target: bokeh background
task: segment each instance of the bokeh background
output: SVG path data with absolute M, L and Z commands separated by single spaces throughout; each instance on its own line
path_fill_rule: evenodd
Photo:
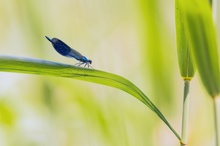
M 44 36 L 55 37 L 59 38 L 78 51 L 93 61 L 92 66 L 97 69 L 106 71 L 120 75 L 128 79 L 138 86 L 158 107 L 178 133 L 181 134 L 181 119 L 183 82 L 179 73 L 176 48 L 175 31 L 175 25 L 174 0 L 61 0 L 0 0 L 0 55 L 8 55 L 42 59 L 70 64 L 76 64 L 76 60 L 63 57 L 58 54 Z M 162 121 L 142 103 L 128 94 L 116 89 L 91 83 L 63 78 L 0 72 L 0 145 L 9 146 L 104 146 L 179 146 L 178 140 Z M 213 145 L 214 140 L 213 131 L 213 112 L 212 101 L 207 95 L 196 75 L 191 84 L 190 114 L 189 129 L 189 146 L 204 146 Z

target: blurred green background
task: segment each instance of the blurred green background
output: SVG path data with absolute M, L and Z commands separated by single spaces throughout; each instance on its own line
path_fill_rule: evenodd
M 91 1 L 87 0 L 0 0 L 0 54 L 36 58 L 71 64 L 76 64 L 76 60 L 63 57 L 58 54 L 44 36 L 55 37 L 59 38 L 78 51 L 93 61 L 92 66 L 96 69 L 118 74 L 128 79 L 138 86 L 158 107 L 180 135 L 181 123 L 182 97 L 183 83 L 179 72 L 177 58 L 175 34 L 174 0 L 95 0 Z M 177 139 L 161 120 L 142 103 L 128 94 L 116 89 L 76 80 L 61 78 L 0 72 L 0 145 L 16 146 L 89 146 L 175 146 L 180 144 Z M 213 144 L 213 125 L 212 100 L 207 95 L 196 76 L 192 81 L 191 86 L 189 137 L 189 145 L 196 145 L 205 146 Z

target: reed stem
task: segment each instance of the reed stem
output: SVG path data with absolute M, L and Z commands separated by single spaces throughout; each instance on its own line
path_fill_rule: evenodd
M 184 83 L 184 87 L 183 102 L 182 118 L 182 129 L 181 140 L 182 138 L 181 146 L 185 146 L 187 145 L 188 129 L 188 121 L 189 105 L 189 94 L 190 82 L 189 80 L 185 80 Z
M 216 146 L 220 146 L 219 139 L 220 141 L 220 126 L 219 128 L 220 124 L 219 126 L 220 122 L 220 97 L 215 97 L 213 101 L 214 101 L 214 115 L 215 129 L 214 127 L 215 131 L 215 140 Z

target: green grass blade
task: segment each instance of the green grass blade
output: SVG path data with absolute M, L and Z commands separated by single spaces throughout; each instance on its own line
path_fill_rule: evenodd
M 204 85 L 210 96 L 214 97 L 219 95 L 220 93 L 220 77 L 219 60 L 217 44 L 216 31 L 214 27 L 210 5 L 207 0 L 193 0 L 195 1 L 188 0 L 185 4 L 186 24 L 190 35 L 190 39 L 192 44 L 192 53 L 201 79 Z
M 176 32 L 177 48 L 178 58 L 180 73 L 184 80 L 191 80 L 193 77 L 195 73 L 195 68 L 194 68 L 192 59 L 190 49 L 191 45 L 190 44 L 189 38 L 184 21 L 184 14 L 181 5 L 182 0 L 176 0 L 175 2 L 175 6 L 176 24 Z
M 0 56 L 0 71 L 9 72 L 24 73 L 29 74 L 44 75 L 60 77 L 64 77 L 82 80 L 86 81 L 105 85 L 117 88 L 126 92 L 132 95 L 141 101 L 155 113 L 159 116 L 160 119 L 164 121 L 164 122 L 171 130 L 180 141 L 180 137 L 177 133 L 172 127 L 163 115 L 159 110 L 142 91 L 131 82 L 128 80 L 120 76 L 102 71 L 69 65 L 54 62 L 36 59 L 20 58 L 4 56 Z

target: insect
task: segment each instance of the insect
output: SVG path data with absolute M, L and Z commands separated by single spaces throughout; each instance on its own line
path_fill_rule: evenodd
M 77 51 L 71 48 L 66 44 L 62 41 L 56 38 L 54 38 L 50 39 L 49 37 L 45 36 L 52 44 L 55 50 L 60 54 L 66 57 L 70 57 L 74 58 L 79 61 L 79 62 L 75 64 L 75 65 L 79 66 L 85 64 L 84 67 L 88 66 L 88 68 L 91 67 L 91 68 L 93 67 L 89 65 L 92 64 L 92 60 L 88 59 L 84 56 L 82 55 Z

